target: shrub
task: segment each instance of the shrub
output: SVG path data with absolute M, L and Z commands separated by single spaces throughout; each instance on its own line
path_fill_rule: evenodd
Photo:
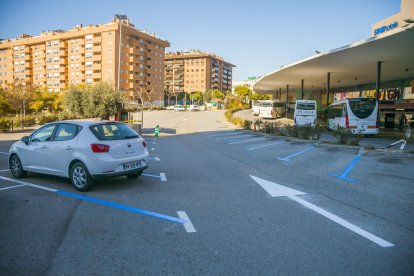
M 59 119 L 58 115 L 52 114 L 48 115 L 45 115 L 38 118 L 39 122 L 39 124 L 44 124 L 55 121 L 59 120 Z
M 250 130 L 252 125 L 252 121 L 248 120 L 245 120 L 244 123 L 243 127 L 246 129 Z
M 292 126 L 286 126 L 286 133 L 288 136 L 295 137 L 303 139 L 311 140 L 313 139 L 318 140 L 320 136 L 320 134 L 324 131 L 323 127 L 318 125 L 314 126 L 309 125 L 305 125 L 297 126 L 299 125 L 294 125 Z
M 355 146 L 359 145 L 359 143 L 362 137 L 362 135 L 358 134 L 354 134 L 352 131 L 352 129 L 340 127 L 336 128 L 333 133 L 336 138 L 337 138 L 338 142 L 338 143 L 348 145 L 355 145 Z
M 1 118 L 0 119 L 0 130 L 2 133 L 6 133 L 6 132 L 10 131 L 11 127 L 11 120 L 8 118 L 3 117 Z

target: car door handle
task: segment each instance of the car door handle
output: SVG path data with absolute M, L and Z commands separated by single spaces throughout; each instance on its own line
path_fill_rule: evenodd
M 66 149 L 69 150 L 73 149 L 73 147 L 69 146 L 67 146 Z
M 47 147 L 48 146 L 44 145 L 40 147 L 43 149 L 46 149 Z

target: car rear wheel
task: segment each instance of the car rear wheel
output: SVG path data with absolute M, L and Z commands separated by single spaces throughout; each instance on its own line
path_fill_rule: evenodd
M 20 160 L 18 156 L 17 155 L 13 155 L 10 159 L 10 165 L 9 165 L 12 175 L 16 178 L 23 178 L 27 176 L 27 171 L 23 170 L 23 168 Z
M 70 178 L 72 183 L 77 190 L 84 192 L 89 190 L 92 189 L 95 183 L 90 174 L 88 170 L 84 164 L 80 162 L 78 162 L 72 165 L 70 172 Z
M 141 171 L 136 173 L 130 174 L 128 174 L 126 175 L 128 179 L 134 179 L 140 177 L 142 175 L 143 171 Z

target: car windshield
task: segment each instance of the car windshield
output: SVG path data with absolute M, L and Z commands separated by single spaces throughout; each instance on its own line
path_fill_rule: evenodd
M 121 123 L 105 123 L 107 124 L 102 124 L 94 125 L 90 127 L 91 132 L 100 140 L 120 140 L 125 139 L 138 138 L 139 136 L 135 131 L 130 128 L 125 124 Z

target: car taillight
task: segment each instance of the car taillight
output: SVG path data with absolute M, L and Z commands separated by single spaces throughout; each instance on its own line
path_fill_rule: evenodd
M 145 149 L 147 146 L 146 142 L 143 138 L 142 143 Z
M 91 148 L 94 153 L 97 153 L 108 152 L 110 148 L 110 146 L 103 144 L 91 144 Z

